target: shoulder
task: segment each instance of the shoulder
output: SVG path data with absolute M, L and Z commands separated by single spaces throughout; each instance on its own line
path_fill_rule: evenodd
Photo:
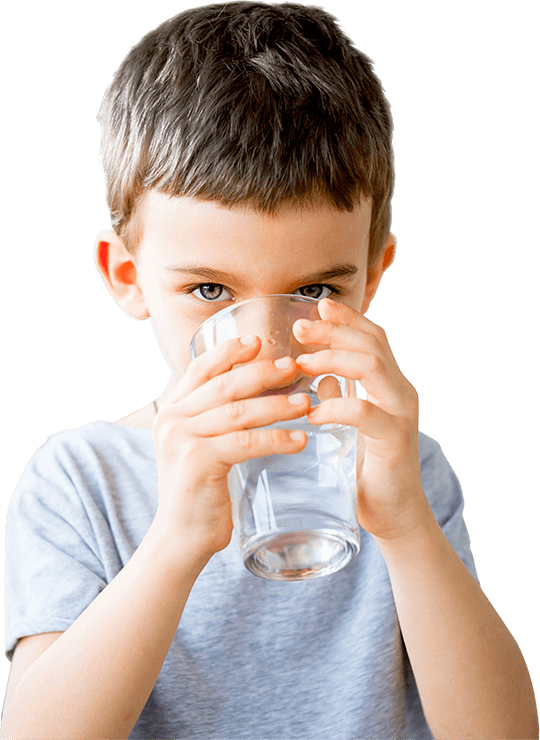
M 28 501 L 37 499 L 62 501 L 91 498 L 102 498 L 106 492 L 116 489 L 119 481 L 134 472 L 152 470 L 155 465 L 155 455 L 151 430 L 121 426 L 101 421 L 95 421 L 80 427 L 61 431 L 53 434 L 36 451 L 27 464 L 15 490 L 12 502 L 22 498 Z
M 41 453 L 44 457 L 68 455 L 70 459 L 77 460 L 97 458 L 102 459 L 113 456 L 117 459 L 118 457 L 131 456 L 145 452 L 153 452 L 152 430 L 141 427 L 133 427 L 101 421 L 94 421 L 83 426 L 54 433 L 48 439 L 36 453 L 37 457 Z
M 14 558 L 17 553 L 33 551 L 39 553 L 45 541 L 50 543 L 62 541 L 75 558 L 82 548 L 90 561 L 115 562 L 119 552 L 123 563 L 127 562 L 151 524 L 157 505 L 157 470 L 151 430 L 134 429 L 103 422 L 93 423 L 54 434 L 35 452 L 26 467 L 12 495 L 7 514 L 7 535 Z
M 420 431 L 419 434 L 420 457 L 422 465 L 433 462 L 434 458 L 443 453 L 440 445 L 437 441 L 426 434 Z
M 422 475 L 427 477 L 429 483 L 434 482 L 434 477 L 441 474 L 446 475 L 450 474 L 455 475 L 439 443 L 434 439 L 422 432 L 419 432 L 419 446 Z
M 455 473 L 438 442 L 420 431 L 419 441 L 422 484 L 430 505 L 440 524 L 447 520 L 453 513 L 463 508 L 463 496 L 461 486 Z
M 54 432 L 37 448 L 32 458 L 43 456 L 54 451 L 59 451 L 65 448 L 75 451 L 89 446 L 92 447 L 99 446 L 103 440 L 109 441 L 123 432 L 127 428 L 119 425 L 103 421 L 93 421 L 79 427 L 71 428 Z

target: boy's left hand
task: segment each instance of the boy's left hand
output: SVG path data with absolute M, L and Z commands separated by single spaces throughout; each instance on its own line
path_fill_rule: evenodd
M 331 373 L 359 381 L 367 393 L 367 401 L 356 398 L 330 398 L 321 402 L 307 414 L 313 424 L 340 423 L 356 427 L 358 431 L 357 491 L 358 497 L 358 520 L 361 527 L 382 540 L 396 539 L 408 534 L 433 515 L 422 486 L 419 450 L 419 404 L 416 390 L 401 372 L 392 353 L 384 330 L 349 306 L 324 299 L 319 304 L 320 321 L 298 320 L 292 328 L 296 337 L 302 344 L 322 344 L 330 347 L 311 354 L 300 355 L 296 361 L 300 371 L 309 376 Z

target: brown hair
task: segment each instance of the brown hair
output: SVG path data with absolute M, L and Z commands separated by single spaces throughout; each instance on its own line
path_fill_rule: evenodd
M 127 55 L 106 93 L 99 113 L 103 132 L 102 149 L 113 228 L 133 253 L 137 245 L 134 209 L 146 191 L 153 188 L 166 194 L 196 196 L 226 205 L 246 204 L 272 215 L 282 204 L 309 205 L 323 200 L 340 209 L 351 211 L 362 196 L 372 198 L 369 267 L 379 259 L 390 228 L 393 182 L 392 122 L 389 104 L 369 58 L 359 51 L 339 28 L 335 18 L 319 8 L 286 3 L 236 2 L 198 7 L 173 17 L 145 36 Z

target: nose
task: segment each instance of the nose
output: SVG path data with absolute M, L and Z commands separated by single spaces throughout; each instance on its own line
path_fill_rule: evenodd
M 249 304 L 245 304 L 244 310 L 238 313 L 236 318 L 239 335 L 254 333 L 261 339 L 261 348 L 255 360 L 272 360 L 285 356 L 297 357 L 306 351 L 306 346 L 299 343 L 293 333 L 292 328 L 296 320 L 303 318 L 314 320 L 319 319 L 317 304 L 291 300 L 287 303 L 282 300 L 268 298 L 264 300 L 255 300 Z

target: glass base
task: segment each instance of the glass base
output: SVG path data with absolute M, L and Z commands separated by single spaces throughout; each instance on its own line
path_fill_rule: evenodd
M 324 576 L 338 571 L 354 559 L 360 550 L 359 541 L 352 533 L 349 537 L 342 531 L 323 529 L 290 531 L 279 534 L 272 534 L 257 538 L 247 547 L 243 554 L 244 565 L 252 573 L 263 578 L 280 581 L 305 580 Z

